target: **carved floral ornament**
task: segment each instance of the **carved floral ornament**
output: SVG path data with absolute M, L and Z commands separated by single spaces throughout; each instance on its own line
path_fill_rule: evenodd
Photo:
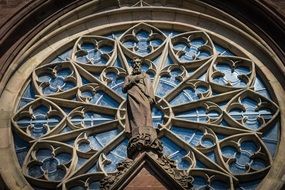
M 181 188 L 190 189 L 244 189 L 248 183 L 259 183 L 268 172 L 278 143 L 279 117 L 279 107 L 271 98 L 269 91 L 256 69 L 257 65 L 248 57 L 236 48 L 229 49 L 218 43 L 207 32 L 198 30 L 188 31 L 165 31 L 146 23 L 138 23 L 127 30 L 115 32 L 104 36 L 86 35 L 79 37 L 74 45 L 56 57 L 53 61 L 38 66 L 33 72 L 22 94 L 17 111 L 12 119 L 16 148 L 18 141 L 25 142 L 26 146 L 16 150 L 25 177 L 32 186 L 65 189 L 112 189 L 129 169 L 135 167 L 135 161 L 127 159 L 127 148 L 129 137 L 124 131 L 126 109 L 125 100 L 126 96 L 122 92 L 122 86 L 125 76 L 131 73 L 131 61 L 135 56 L 143 59 L 142 70 L 150 76 L 155 90 L 157 105 L 153 109 L 153 125 L 163 146 L 163 156 L 147 155 L 157 164 L 160 169 L 177 181 Z M 181 178 L 176 178 L 178 173 Z

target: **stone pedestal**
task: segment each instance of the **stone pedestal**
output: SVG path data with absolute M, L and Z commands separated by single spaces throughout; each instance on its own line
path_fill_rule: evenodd
M 162 156 L 162 154 L 163 148 L 161 143 L 157 137 L 157 134 L 156 129 L 150 126 L 144 126 L 146 127 L 141 127 L 133 129 L 132 132 L 132 137 L 129 141 L 128 147 L 127 152 L 128 150 L 128 157 L 132 159 L 133 159 L 142 152 L 152 152 L 158 155 L 158 156 Z

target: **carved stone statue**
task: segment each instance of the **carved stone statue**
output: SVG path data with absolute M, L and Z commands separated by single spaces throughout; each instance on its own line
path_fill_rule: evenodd
M 157 138 L 156 130 L 152 126 L 152 107 L 155 103 L 155 98 L 153 88 L 149 76 L 145 73 L 141 72 L 141 60 L 137 58 L 133 60 L 133 69 L 132 74 L 126 77 L 123 88 L 123 92 L 127 94 L 126 106 L 127 110 L 125 122 L 125 130 L 127 133 L 131 133 L 132 136 L 129 142 L 128 149 L 128 157 L 132 158 L 136 156 L 139 152 L 144 151 L 153 151 L 162 154 L 162 146 L 160 142 Z
M 125 93 L 127 93 L 127 105 L 126 126 L 125 130 L 127 133 L 136 132 L 135 128 L 146 127 L 152 127 L 152 115 L 151 106 L 154 104 L 155 100 L 153 88 L 149 76 L 145 73 L 141 72 L 141 60 L 137 58 L 133 62 L 133 69 L 132 74 L 126 77 L 124 82 L 123 91 Z

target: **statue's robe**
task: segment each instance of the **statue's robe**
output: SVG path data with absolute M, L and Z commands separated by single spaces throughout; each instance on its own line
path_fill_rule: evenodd
M 126 77 L 124 83 L 123 90 L 126 94 L 127 91 L 127 110 L 125 122 L 125 130 L 127 133 L 131 133 L 133 131 L 138 131 L 133 129 L 141 127 L 152 127 L 152 114 L 151 105 L 155 100 L 153 88 L 149 77 L 146 73 L 140 73 L 142 74 L 134 75 L 130 75 Z M 137 77 L 142 78 L 137 82 L 133 83 L 132 81 L 135 81 L 135 77 Z

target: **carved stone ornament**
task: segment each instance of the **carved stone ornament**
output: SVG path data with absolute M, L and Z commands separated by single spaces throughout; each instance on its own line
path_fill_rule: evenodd
M 157 137 L 156 131 L 154 128 L 146 127 L 142 127 L 137 129 L 139 131 L 139 135 L 134 136 L 129 140 L 128 149 L 128 157 L 130 158 L 134 158 L 139 152 L 148 151 L 146 152 L 150 151 L 157 154 L 157 155 L 162 156 L 163 154 L 163 148 L 161 143 Z
M 184 188 L 186 189 L 190 189 L 193 187 L 192 183 L 194 179 L 193 178 L 193 177 L 188 174 L 185 170 L 181 170 L 177 169 L 177 167 L 174 161 L 170 159 L 165 156 L 160 156 L 162 157 L 158 157 L 157 161 L 162 168 L 174 179 Z
M 109 175 L 101 180 L 100 183 L 100 189 L 104 190 L 108 190 L 112 188 L 112 187 L 129 169 L 132 165 L 134 161 L 134 160 L 126 158 L 123 162 L 122 162 L 117 165 L 117 170 L 119 171 L 113 174 L 114 175 Z

